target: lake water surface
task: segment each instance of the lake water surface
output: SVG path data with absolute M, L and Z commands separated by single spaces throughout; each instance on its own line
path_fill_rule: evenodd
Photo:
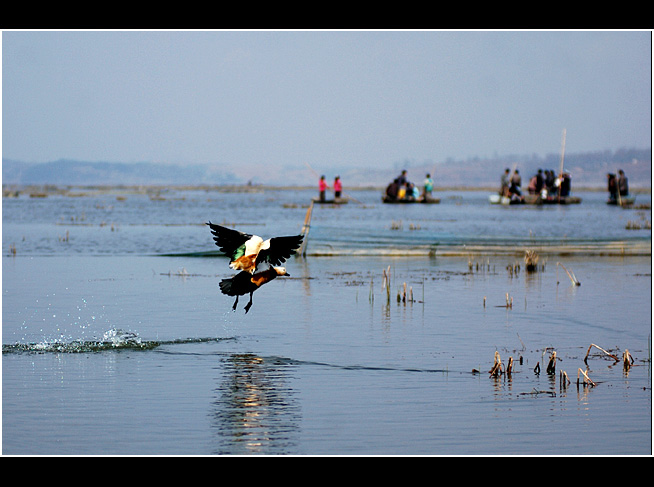
M 488 204 L 485 192 L 441 193 L 440 205 L 382 205 L 377 191 L 353 191 L 349 205 L 313 207 L 306 257 L 286 261 L 290 277 L 280 278 L 255 292 L 253 309 L 244 314 L 245 296 L 232 312 L 233 299 L 220 294 L 217 282 L 232 275 L 204 223 L 209 220 L 267 237 L 300 233 L 313 192 L 282 190 L 230 193 L 195 189 L 154 194 L 140 191 L 108 192 L 3 199 L 2 364 L 2 451 L 9 455 L 449 455 L 651 455 L 651 232 L 644 224 L 651 221 L 651 210 L 607 207 L 604 193 L 580 193 L 582 204 L 559 207 L 501 207 Z M 526 249 L 538 249 L 539 271 L 527 274 L 523 258 Z M 505 368 L 500 376 L 489 375 L 497 351 Z M 557 353 L 555 373 L 545 371 L 553 351 Z M 390 271 L 390 295 L 383 287 L 384 270 Z M 622 357 L 628 349 L 634 363 L 623 368 Z M 650 195 L 639 195 L 637 203 L 650 204 Z M 642 230 L 629 230 L 630 222 L 643 223 Z M 594 384 L 585 384 L 579 370 L 585 371 Z M 565 269 L 575 275 L 581 285 L 574 286 Z M 406 288 L 410 299 L 397 300 Z M 620 358 L 617 362 L 600 348 Z

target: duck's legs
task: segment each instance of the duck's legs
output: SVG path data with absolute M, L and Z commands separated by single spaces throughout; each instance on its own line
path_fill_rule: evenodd
M 253 304 L 252 300 L 253 296 L 253 294 L 254 293 L 250 292 L 250 299 L 248 303 L 244 308 L 245 310 L 246 315 L 252 305 Z
M 239 296 L 237 294 L 236 299 L 233 305 L 232 309 L 235 311 L 237 307 L 238 301 Z

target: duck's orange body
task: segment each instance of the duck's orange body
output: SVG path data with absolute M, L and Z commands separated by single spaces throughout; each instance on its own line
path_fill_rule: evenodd
M 252 298 L 255 291 L 265 284 L 280 276 L 289 276 L 284 267 L 269 267 L 268 269 L 252 274 L 247 271 L 243 271 L 231 278 L 222 280 L 219 285 L 222 293 L 231 296 L 237 296 L 232 309 L 236 310 L 238 300 L 240 295 L 250 294 L 250 299 L 244 308 L 247 313 L 252 305 Z

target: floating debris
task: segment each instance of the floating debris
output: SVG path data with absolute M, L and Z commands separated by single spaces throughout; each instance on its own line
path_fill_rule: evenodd
M 519 395 L 535 395 L 544 394 L 548 395 L 552 397 L 556 397 L 556 393 L 552 391 L 540 390 L 536 390 L 534 387 L 533 391 L 520 393 Z
M 629 220 L 626 225 L 624 229 L 631 230 L 637 230 L 646 229 L 651 230 L 651 222 L 647 221 L 643 222 L 642 224 L 639 222 Z

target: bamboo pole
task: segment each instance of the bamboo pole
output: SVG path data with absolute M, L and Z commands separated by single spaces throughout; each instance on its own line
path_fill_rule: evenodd
M 309 207 L 305 216 L 304 224 L 302 230 L 303 240 L 299 251 L 297 255 L 301 255 L 302 257 L 306 257 L 306 250 L 307 246 L 308 236 L 310 229 L 314 202 L 312 201 L 309 206 Z

